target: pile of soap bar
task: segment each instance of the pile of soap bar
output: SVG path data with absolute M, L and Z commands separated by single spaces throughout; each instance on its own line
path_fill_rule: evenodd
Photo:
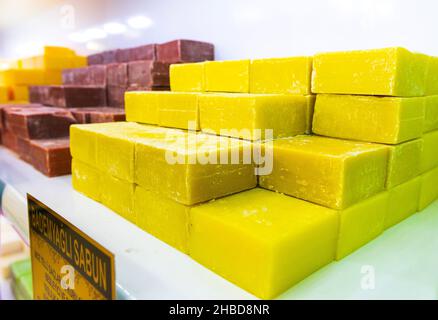
M 138 91 L 125 93 L 126 123 L 77 125 L 71 127 L 71 149 L 73 157 L 73 185 L 76 190 L 102 203 L 149 233 L 169 244 L 223 277 L 260 298 L 274 298 L 322 267 L 345 257 L 378 236 L 385 230 L 427 206 L 438 198 L 438 100 L 438 59 L 399 48 L 332 53 L 306 57 L 172 64 L 170 68 L 170 91 L 156 92 Z M 215 162 L 208 159 L 229 160 L 233 150 L 240 162 Z

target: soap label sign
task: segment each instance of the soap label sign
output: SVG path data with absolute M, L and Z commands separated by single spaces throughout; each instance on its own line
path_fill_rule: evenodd
M 34 299 L 39 300 L 106 300 L 115 299 L 115 270 L 114 255 L 55 212 L 33 197 L 27 194 L 28 209 L 30 246 L 32 266 L 33 286 Z

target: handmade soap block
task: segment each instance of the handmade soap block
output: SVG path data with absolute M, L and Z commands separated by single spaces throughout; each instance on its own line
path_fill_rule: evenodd
M 54 46 L 44 46 L 42 49 L 41 54 L 45 56 L 60 57 L 72 57 L 76 55 L 74 51 L 74 50 L 71 49 L 66 47 Z
M 110 86 L 122 86 L 126 87 L 129 85 L 128 80 L 128 64 L 126 63 L 115 63 L 107 65 L 107 84 Z
M 396 144 L 420 137 L 423 131 L 424 117 L 424 98 L 401 98 L 362 96 L 342 95 L 317 95 L 315 106 L 313 125 L 313 132 L 320 135 L 348 139 L 390 144 Z
M 153 190 L 161 195 L 186 205 L 191 205 L 256 187 L 255 167 L 245 156 L 251 151 L 251 144 L 245 141 L 241 141 L 224 137 L 220 137 L 198 133 L 175 131 L 166 131 L 166 137 L 160 139 L 148 137 L 136 139 L 135 156 L 135 183 L 148 190 Z
M 156 60 L 156 44 L 146 44 L 148 45 L 144 45 L 132 48 L 125 49 L 119 50 L 116 51 L 116 60 L 119 62 L 126 62 L 144 60 Z
M 121 121 L 125 121 L 125 114 L 124 110 L 119 108 L 103 107 L 96 107 L 94 108 L 82 108 L 70 109 L 71 114 L 74 116 L 77 122 L 82 124 L 91 123 L 100 123 Z
M 205 91 L 205 72 L 204 68 L 205 64 L 201 62 L 202 63 L 171 64 L 170 69 L 170 86 L 172 91 L 181 92 L 201 92 Z
M 128 67 L 128 82 L 130 86 L 148 87 L 152 87 L 169 86 L 169 64 L 155 61 L 151 60 L 145 61 L 137 61 L 129 62 Z
M 21 159 L 26 162 L 30 164 L 32 164 L 33 158 L 32 160 L 32 155 L 30 151 L 31 149 L 31 140 L 20 138 L 22 137 L 16 136 L 17 146 L 17 152 L 20 158 Z
M 8 87 L 2 87 L 4 86 L 0 87 L 0 103 L 7 103 L 5 102 L 9 101 L 9 96 L 10 96 Z
M 49 86 L 29 86 L 29 101 L 32 103 L 36 103 L 43 104 L 47 102 L 48 101 L 49 91 Z
M 103 65 L 99 65 L 95 66 L 90 66 L 81 68 L 67 69 L 62 70 L 62 79 L 64 85 L 90 85 L 105 86 L 107 83 L 107 66 Z
M 94 65 L 104 64 L 103 63 L 103 57 L 102 53 L 96 53 L 98 54 L 94 54 L 87 56 L 87 63 L 89 66 Z
M 419 211 L 423 210 L 429 206 L 433 202 L 438 199 L 438 187 L 437 189 L 438 181 L 438 167 L 425 173 L 421 177 L 421 187 L 419 203 Z
M 48 91 L 48 101 L 43 103 L 45 104 L 58 107 L 70 108 L 85 107 L 89 107 L 102 106 L 107 105 L 106 100 L 106 88 L 103 86 L 75 86 L 64 85 L 60 86 L 49 86 Z
M 179 203 L 137 186 L 135 189 L 134 204 L 134 210 L 137 217 L 137 225 L 144 230 L 177 249 L 188 254 L 188 243 L 190 219 L 190 207 Z
M 199 122 L 198 95 L 197 93 L 181 92 L 163 92 L 163 93 L 156 95 L 158 110 L 158 125 L 166 127 L 171 127 L 176 128 L 198 130 L 200 129 Z
M 428 72 L 427 71 L 426 84 L 425 96 L 434 95 L 438 95 L 438 57 L 429 57 Z
M 79 160 L 73 159 L 72 162 L 72 182 L 73 188 L 77 191 L 94 200 L 100 202 L 101 200 L 101 175 L 103 174 L 96 169 L 86 164 Z
M 428 132 L 436 130 L 438 130 L 438 95 L 431 95 L 433 96 L 428 96 L 424 97 L 425 103 L 425 119 L 423 132 Z M 438 83 L 438 78 L 437 81 Z
M 307 95 L 311 94 L 312 57 L 293 57 L 289 58 L 282 58 L 262 59 L 252 60 L 250 66 L 250 93 L 275 93 L 294 94 Z
M 209 61 L 205 62 L 205 90 L 215 92 L 224 92 L 249 93 L 249 72 L 250 60 L 237 60 L 229 61 Z
M 107 86 L 107 96 L 108 106 L 116 108 L 124 108 L 125 103 L 124 98 L 125 92 L 127 91 L 127 87 L 125 86 Z
M 421 157 L 420 172 L 424 173 L 438 166 L 438 130 L 428 133 L 424 134 L 422 138 L 423 142 L 423 149 Z
M 348 207 L 384 190 L 387 172 L 388 160 L 388 150 L 386 146 L 327 138 L 315 136 L 298 136 L 293 138 L 278 140 L 265 144 L 265 153 L 273 154 L 273 169 L 271 174 L 259 177 L 259 184 L 264 188 L 276 191 L 290 195 L 335 209 L 343 209 Z
M 322 53 L 314 55 L 313 64 L 312 93 L 328 93 L 349 94 L 370 95 L 399 96 L 403 97 L 412 96 L 423 96 L 425 93 L 425 83 L 428 64 L 428 56 L 420 54 L 413 53 L 403 48 L 396 47 L 383 49 L 351 51 L 343 52 Z
M 161 61 L 174 63 L 183 62 L 195 62 L 209 60 L 214 60 L 214 45 L 206 42 L 195 41 L 191 40 L 187 40 L 179 39 L 181 40 L 176 40 L 157 45 L 156 50 L 157 60 Z
M 223 277 L 260 298 L 267 299 L 274 298 L 309 275 L 333 260 L 335 255 L 339 221 L 336 211 L 280 194 L 259 189 L 255 189 L 195 207 L 191 211 L 191 227 L 189 243 L 189 251 L 192 258 Z
M 308 102 L 305 96 L 292 95 L 246 94 L 201 94 L 199 102 L 201 131 L 250 140 L 269 139 L 296 136 L 294 135 L 303 134 L 307 131 L 307 122 Z M 267 129 L 273 129 L 271 137 Z
M 384 225 L 385 229 L 389 228 L 407 218 L 416 212 L 417 213 L 420 194 L 421 184 L 421 177 L 417 177 L 396 187 L 390 190 L 389 191 L 388 211 L 385 217 L 385 221 Z
M 44 70 L 16 69 L 11 69 L 3 72 L 3 82 L 7 85 L 37 85 L 44 84 Z
M 417 139 L 397 145 L 388 146 L 389 150 L 388 175 L 387 176 L 386 188 L 389 189 L 414 178 L 420 174 L 420 163 L 423 150 L 423 139 Z
M 127 220 L 135 224 L 137 223 L 137 218 L 134 211 L 133 207 L 134 199 L 134 192 L 135 188 L 134 184 L 112 176 L 103 172 L 100 179 L 101 195 L 101 200 L 102 204 L 109 208 Z
M 316 99 L 316 95 L 307 95 L 306 98 L 307 103 L 306 104 L 306 134 L 311 134 L 312 132 L 312 125 L 313 121 L 314 109 Z
M 382 192 L 377 195 L 339 212 L 340 217 L 339 234 L 336 256 L 336 260 L 340 260 L 351 253 L 375 238 L 383 232 L 384 228 L 384 220 L 387 215 L 389 197 L 388 192 Z
M 18 101 L 28 101 L 29 99 L 29 91 L 28 86 L 13 86 L 12 88 L 13 96 L 13 100 Z
M 32 140 L 30 144 L 31 147 L 30 151 L 32 159 L 32 165 L 39 171 L 48 177 L 52 177 L 70 174 L 71 172 L 71 157 L 69 147 L 69 138 L 56 138 L 58 139 L 38 140 Z
M 127 91 L 125 94 L 125 107 L 126 117 L 127 121 L 132 122 L 137 122 L 149 124 L 158 124 L 158 96 L 162 93 L 158 92 L 131 91 Z

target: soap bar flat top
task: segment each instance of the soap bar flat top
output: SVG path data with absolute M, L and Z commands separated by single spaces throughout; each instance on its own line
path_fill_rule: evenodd
M 228 61 L 207 61 L 204 66 L 205 70 L 205 87 L 206 91 L 215 92 L 224 92 L 249 93 L 249 74 L 250 60 L 230 60 Z

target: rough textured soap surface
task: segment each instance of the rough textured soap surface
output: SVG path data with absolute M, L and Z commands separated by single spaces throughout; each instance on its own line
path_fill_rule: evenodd
M 265 153 L 273 153 L 273 170 L 271 174 L 259 177 L 259 184 L 264 188 L 279 192 L 335 209 L 341 209 L 346 208 L 384 190 L 387 172 L 388 160 L 388 150 L 386 146 L 313 136 L 298 136 L 293 138 L 273 141 L 273 144 L 265 144 Z
M 211 61 L 205 62 L 205 79 L 206 91 L 217 92 L 224 92 L 247 93 L 249 92 L 249 78 L 250 60 L 231 60 L 229 61 Z
M 197 261 L 232 282 L 260 298 L 267 299 L 274 298 L 318 269 L 334 260 L 338 230 L 338 214 L 332 210 L 300 200 L 260 189 L 254 189 L 196 207 L 191 210 L 192 221 L 189 244 L 190 255 Z
M 250 93 L 274 93 L 295 94 L 306 95 L 311 94 L 311 92 L 312 57 L 292 57 L 290 58 L 282 58 L 262 59 L 252 60 L 250 66 Z
M 162 93 L 158 92 L 132 91 L 127 91 L 129 92 L 125 92 L 125 107 L 126 117 L 127 121 L 133 122 L 137 122 L 149 124 L 158 124 L 158 95 Z
M 387 190 L 412 179 L 419 175 L 420 171 L 421 156 L 423 151 L 423 139 L 415 139 L 417 140 L 410 141 L 396 145 L 388 146 L 389 150 L 388 174 L 386 184 Z
M 73 188 L 77 191 L 94 200 L 100 202 L 101 200 L 101 175 L 103 174 L 96 169 L 86 164 L 79 160 L 73 159 L 72 164 L 72 182 Z
M 427 207 L 433 202 L 438 199 L 438 187 L 437 189 L 438 181 L 438 167 L 425 173 L 421 177 L 421 187 L 419 205 L 419 210 L 421 211 Z
M 421 186 L 421 177 L 417 177 L 394 188 L 389 191 L 388 210 L 385 219 L 384 227 L 386 229 L 402 221 L 417 212 Z
M 269 138 L 266 134 L 266 129 L 273 129 L 273 138 L 289 137 L 306 133 L 308 124 L 308 101 L 305 96 L 273 94 L 240 94 L 218 93 L 216 94 L 204 94 L 200 96 L 199 104 L 201 131 L 250 140 L 257 140 Z
M 423 135 L 422 139 L 423 141 L 423 151 L 421 157 L 420 170 L 421 174 L 433 169 L 438 166 L 438 130 Z
M 165 127 L 186 129 L 199 130 L 199 120 L 198 97 L 198 93 L 180 92 L 164 92 L 156 96 L 158 107 L 158 125 Z
M 174 133 L 167 131 L 166 137 L 157 139 L 148 137 L 136 139 L 135 176 L 135 183 L 148 190 L 152 190 L 165 197 L 186 205 L 191 205 L 256 187 L 255 169 L 253 164 L 244 162 L 243 155 L 248 151 L 252 152 L 250 143 L 233 139 L 203 134 L 189 133 L 175 130 Z M 237 160 L 231 164 L 233 154 L 238 156 Z M 221 158 L 224 154 L 229 159 L 226 163 Z
M 190 219 L 190 207 L 178 203 L 178 202 L 168 199 L 138 186 L 135 188 L 134 207 L 135 214 L 137 218 L 137 224 L 139 227 L 175 248 L 185 253 L 188 253 L 188 242 Z
M 214 45 L 210 43 L 191 40 L 179 39 L 157 45 L 156 51 L 157 55 L 157 60 L 175 63 L 182 62 L 195 62 L 209 60 L 214 60 Z
M 188 63 L 186 64 L 172 64 L 169 71 L 170 73 L 170 86 L 172 91 L 181 92 L 201 92 L 205 91 L 205 76 L 204 63 Z
M 321 135 L 340 138 L 373 142 L 389 144 L 395 144 L 421 137 L 423 131 L 424 117 L 424 98 L 400 98 L 342 95 L 317 95 L 315 106 L 313 125 L 313 132 Z
M 438 130 L 438 95 L 431 95 L 433 96 L 428 96 L 424 97 L 425 101 L 425 113 L 424 130 L 422 130 L 426 133 L 431 131 Z M 437 81 L 438 83 L 438 78 Z
M 52 177 L 66 175 L 71 173 L 71 158 L 69 146 L 69 138 L 56 138 L 58 139 L 36 140 L 30 140 L 30 146 L 31 164 L 39 171 L 48 177 Z
M 306 98 L 307 103 L 306 106 L 306 134 L 311 134 L 312 132 L 313 121 L 314 109 L 316 99 L 316 95 L 307 95 Z
M 429 59 L 428 72 L 427 71 L 426 86 L 425 94 L 426 96 L 433 95 L 438 95 L 438 57 L 430 57 Z
M 314 55 L 313 64 L 312 92 L 319 93 L 356 94 L 369 95 L 398 96 L 422 96 L 426 93 L 425 86 L 429 58 L 425 55 L 412 53 L 405 49 L 396 47 L 383 49 L 350 51 L 342 52 L 322 53 Z
M 383 232 L 384 228 L 384 220 L 387 214 L 388 206 L 388 192 L 383 192 L 377 195 L 339 212 L 340 216 L 340 225 L 338 243 L 337 248 L 336 259 L 339 260 L 350 254 L 375 238 Z

